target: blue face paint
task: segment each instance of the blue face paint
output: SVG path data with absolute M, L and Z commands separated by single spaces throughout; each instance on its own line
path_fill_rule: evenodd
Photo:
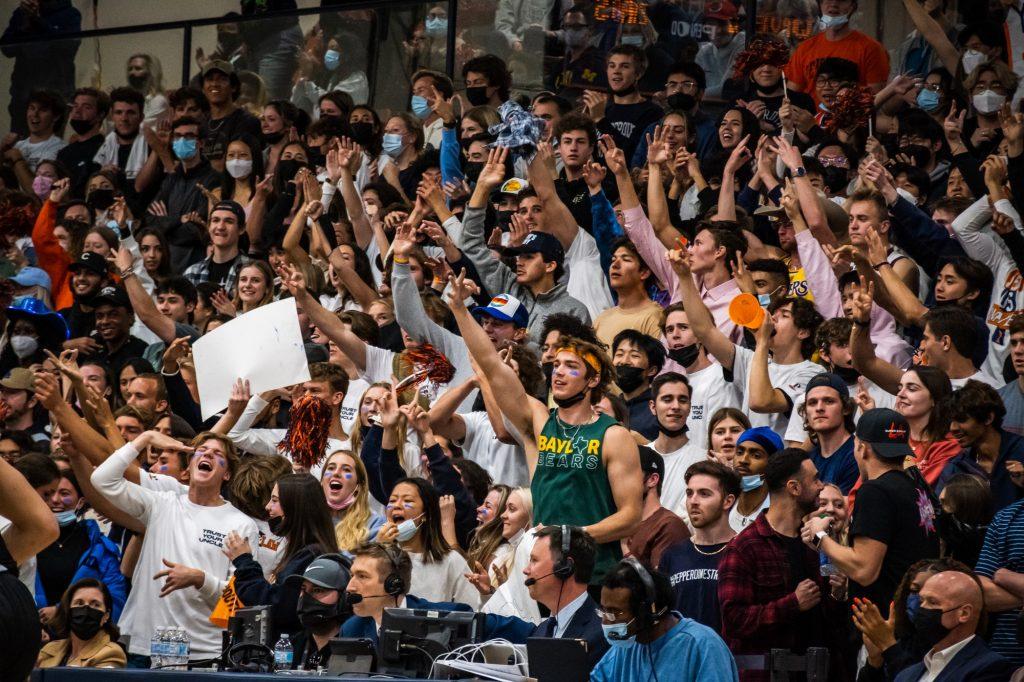
M 225 459 L 219 456 L 215 456 L 216 461 L 218 465 L 222 468 L 227 468 L 227 464 Z
M 569 369 L 568 374 L 573 377 L 578 377 L 581 375 L 580 371 L 576 370 L 570 370 Z
M 162 473 L 166 473 L 169 469 L 169 467 L 165 464 L 158 467 L 158 472 Z
M 344 473 L 343 476 L 346 480 L 350 480 L 353 478 L 353 474 L 349 473 Z

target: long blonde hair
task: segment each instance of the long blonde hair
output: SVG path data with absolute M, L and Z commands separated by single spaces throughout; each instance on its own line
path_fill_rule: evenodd
M 529 520 L 522 530 L 529 529 L 533 524 L 533 508 L 532 493 L 530 487 L 516 487 L 509 492 L 508 497 L 517 494 L 522 503 L 523 507 L 528 514 Z M 515 560 L 516 552 L 514 547 L 512 551 L 508 552 L 500 565 L 492 566 L 488 569 L 492 579 L 496 576 L 496 568 L 502 568 L 506 577 L 510 576 L 510 572 Z
M 467 552 L 467 558 L 470 568 L 475 567 L 477 562 L 486 567 L 494 556 L 499 546 L 507 541 L 502 536 L 503 524 L 501 516 L 504 512 L 508 498 L 513 489 L 509 486 L 504 484 L 494 484 L 487 493 L 496 492 L 500 495 L 492 518 L 476 528 L 471 542 Z
M 358 453 L 361 449 L 362 444 L 361 440 L 362 436 L 361 427 L 362 406 L 367 393 L 374 388 L 383 388 L 390 393 L 392 386 L 390 382 L 380 381 L 372 384 L 366 389 L 360 397 L 357 409 L 358 410 L 356 422 L 350 435 L 350 444 L 353 451 Z M 399 418 L 399 422 L 396 427 L 397 431 L 396 438 L 396 450 L 398 454 L 399 461 L 405 470 L 404 450 L 407 437 L 406 419 L 404 415 Z M 415 475 L 408 472 L 406 473 L 410 475 Z
M 350 451 L 346 450 L 337 450 L 330 454 L 324 464 L 325 471 L 331 459 L 340 454 L 346 455 L 352 459 L 356 474 L 357 484 L 354 501 L 343 513 L 342 518 L 334 525 L 335 535 L 339 550 L 344 551 L 351 551 L 362 544 L 368 539 L 371 514 L 369 503 L 368 473 L 361 459 Z

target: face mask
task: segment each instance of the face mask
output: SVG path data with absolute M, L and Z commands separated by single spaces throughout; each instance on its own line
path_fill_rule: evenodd
M 308 153 L 308 162 L 312 168 L 322 167 L 326 167 L 326 155 L 315 148 Z M 318 181 L 323 182 L 324 178 L 318 177 Z
M 280 537 L 281 533 L 280 532 L 282 528 L 284 520 L 284 516 L 277 516 L 275 517 L 269 517 L 267 522 L 270 532 L 276 536 Z
M 1002 107 L 1006 100 L 1006 97 L 991 90 L 986 90 L 973 96 L 972 101 L 976 109 L 982 114 L 991 114 L 995 113 Z
M 846 383 L 849 385 L 855 384 L 861 375 L 857 370 L 851 367 L 833 367 L 832 372 L 841 378 Z
M 763 485 L 764 479 L 763 475 L 744 475 L 741 480 L 741 487 L 743 492 L 749 492 L 755 490 Z
M 767 307 L 771 302 L 771 293 L 766 293 L 764 294 L 758 294 L 757 296 L 758 302 L 761 307 Z
M 10 338 L 11 346 L 18 358 L 23 359 L 32 355 L 38 348 L 38 342 L 36 338 L 26 335 L 15 335 Z
M 585 396 L 585 389 L 576 394 L 566 398 L 559 398 L 552 395 L 552 399 L 558 407 L 563 408 L 571 407 L 582 401 Z
M 106 613 L 88 606 L 83 605 L 69 608 L 69 627 L 72 633 L 81 640 L 90 640 L 98 633 L 102 626 L 103 619 Z
M 849 181 L 849 177 L 847 169 L 839 168 L 830 166 L 823 168 L 822 174 L 823 180 L 827 187 L 834 193 L 840 192 L 845 188 Z
M 986 61 L 988 57 L 983 53 L 974 49 L 965 51 L 961 61 L 964 69 L 965 75 L 970 75 L 978 66 Z
M 294 159 L 278 161 L 275 173 L 280 176 L 283 185 L 294 178 L 300 168 L 304 166 L 304 164 Z
M 266 133 L 261 132 L 261 137 L 264 142 L 271 145 L 275 144 L 279 142 L 284 138 L 285 133 L 284 129 L 276 132 Z
M 94 126 L 94 122 L 86 120 L 76 119 L 70 119 L 69 124 L 76 134 L 81 135 L 91 130 Z
M 54 513 L 59 527 L 66 527 L 74 523 L 77 519 L 77 514 L 75 510 L 68 510 L 66 511 Z
M 373 138 L 373 127 L 372 123 L 366 122 L 358 122 L 350 124 L 352 135 L 352 139 L 362 146 L 366 147 Z
M 47 176 L 36 176 L 33 180 L 32 187 L 35 194 L 41 199 L 45 198 L 49 193 L 52 187 L 54 180 Z
M 422 516 L 422 514 L 413 519 L 407 519 L 400 523 L 397 528 L 397 542 L 406 542 L 416 535 L 419 528 L 416 523 L 416 520 Z
M 197 140 L 181 138 L 173 139 L 172 145 L 172 149 L 176 157 L 182 160 L 189 160 L 195 157 L 197 150 Z
M 146 82 L 147 78 L 145 75 L 130 75 L 127 79 L 130 86 L 134 89 L 139 90 L 143 88 Z
M 572 29 L 564 31 L 564 37 L 567 47 L 575 49 L 585 46 L 588 41 L 588 33 L 586 29 Z
M 629 627 L 633 620 L 625 623 L 606 624 L 602 623 L 602 628 L 605 639 L 610 646 L 615 647 L 629 647 L 635 642 L 636 636 L 631 636 L 627 635 Z
M 546 363 L 542 363 L 542 369 L 545 379 L 545 386 L 548 387 L 550 386 L 554 367 L 552 362 L 548 362 Z
M 632 35 L 627 35 L 621 36 L 620 45 L 627 45 L 642 46 L 644 41 L 642 34 L 634 34 Z
M 669 438 L 673 438 L 681 436 L 688 432 L 688 426 L 684 422 L 683 426 L 678 429 L 669 429 L 665 427 L 658 421 L 658 431 Z
M 324 55 L 324 65 L 327 70 L 332 71 L 336 70 L 340 63 L 340 53 L 335 50 L 327 50 Z
M 690 345 L 668 350 L 668 357 L 684 367 L 691 366 L 697 359 L 700 352 L 700 344 L 696 343 Z
M 106 211 L 114 202 L 114 189 L 97 188 L 91 191 L 88 196 L 86 202 L 92 208 L 97 211 Z
M 253 165 L 253 161 L 248 159 L 231 159 L 226 161 L 225 166 L 227 171 L 231 177 L 237 180 L 249 177 L 252 171 Z
M 466 161 L 463 165 L 463 171 L 467 181 L 474 185 L 477 181 L 485 163 L 481 162 Z
M 412 112 L 420 119 L 426 119 L 432 112 L 430 105 L 426 98 L 417 95 L 413 95 L 410 104 Z
M 308 594 L 302 594 L 298 602 L 297 613 L 300 622 L 305 628 L 312 629 L 317 629 L 329 623 L 337 618 L 337 605 L 333 604 L 323 604 Z
M 947 611 L 935 608 L 930 608 L 919 606 L 912 621 L 915 629 L 914 641 L 921 650 L 928 651 L 949 633 L 950 629 L 943 625 L 941 621 L 943 616 Z M 954 607 L 951 611 L 960 607 Z
M 630 393 L 637 389 L 644 382 L 644 369 L 627 365 L 615 366 L 616 374 L 616 383 L 623 392 Z
M 425 23 L 425 31 L 428 36 L 436 38 L 437 37 L 442 37 L 446 35 L 448 26 L 448 21 L 446 17 L 428 17 Z
M 481 106 L 488 103 L 489 99 L 486 86 L 478 86 L 474 87 L 466 87 L 466 95 L 469 102 L 474 106 Z
M 918 94 L 916 101 L 919 107 L 926 112 L 932 112 L 938 109 L 940 102 L 940 98 L 938 93 L 932 90 L 926 89 L 922 89 Z
M 921 600 L 919 593 L 911 593 L 907 595 L 906 604 L 906 614 L 911 623 L 913 622 L 920 607 Z
M 823 15 L 819 21 L 824 29 L 837 29 L 846 25 L 849 21 L 849 16 L 846 15 L 836 16 Z
M 405 147 L 400 134 L 388 133 L 382 137 L 382 148 L 383 152 L 392 158 L 397 158 L 401 154 Z
M 676 110 L 689 111 L 696 107 L 697 103 L 696 97 L 692 95 L 680 92 L 667 96 L 667 102 L 670 108 L 671 109 Z

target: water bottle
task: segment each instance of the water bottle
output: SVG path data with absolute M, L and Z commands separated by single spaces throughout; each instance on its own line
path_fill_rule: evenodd
M 191 642 L 190 637 L 185 628 L 179 628 L 180 636 L 180 670 L 188 670 L 188 666 L 190 655 Z
M 177 655 L 176 628 L 167 626 L 165 635 L 163 639 L 163 645 L 164 665 L 166 669 L 175 670 L 177 665 Z
M 831 561 L 827 554 L 823 551 L 819 551 L 820 576 L 827 577 L 840 574 L 839 570 Z
M 163 640 L 165 636 L 165 629 L 162 627 L 157 627 L 151 638 L 150 651 L 151 669 L 157 669 L 161 667 L 163 663 Z
M 181 653 L 182 649 L 181 632 L 180 628 L 175 627 L 170 629 L 168 646 L 170 651 L 171 665 L 171 670 L 181 670 Z
M 274 649 L 275 671 L 291 670 L 293 659 L 293 648 L 288 634 L 284 633 L 277 642 Z

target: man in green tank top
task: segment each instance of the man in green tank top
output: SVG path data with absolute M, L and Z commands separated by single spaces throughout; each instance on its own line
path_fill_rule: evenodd
M 591 585 L 597 585 L 621 557 L 620 540 L 632 534 L 641 519 L 643 484 L 637 445 L 627 429 L 613 419 L 596 411 L 595 406 L 613 380 L 612 364 L 601 347 L 578 339 L 563 338 L 555 357 L 550 389 L 557 407 L 552 410 L 524 390 L 515 370 L 506 363 L 462 302 L 479 289 L 462 274 L 451 279 L 449 304 L 467 346 L 479 369 L 481 382 L 487 382 L 503 415 L 521 436 L 529 465 L 534 508 L 534 522 L 545 525 L 570 524 L 580 526 L 599 544 Z

